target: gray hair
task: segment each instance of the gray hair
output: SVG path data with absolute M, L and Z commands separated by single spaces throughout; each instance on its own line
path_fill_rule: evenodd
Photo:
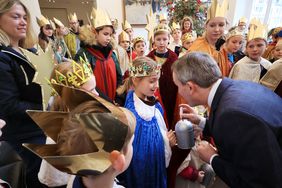
M 221 71 L 220 70 L 216 62 L 211 56 L 206 53 L 198 52 L 191 52 L 177 60 L 172 66 L 172 70 L 175 74 L 177 78 L 182 84 L 186 84 L 188 81 L 192 81 L 201 87 L 205 88 L 209 87 L 220 78 L 222 77 Z

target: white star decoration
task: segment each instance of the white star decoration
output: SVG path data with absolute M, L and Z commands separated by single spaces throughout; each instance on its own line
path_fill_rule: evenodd
M 145 28 L 148 32 L 148 41 L 150 41 L 150 40 L 153 36 L 154 32 L 154 28 L 157 26 L 156 17 L 156 13 L 153 13 L 152 8 L 151 8 L 148 16 L 148 13 L 146 16 L 147 20 L 147 24 Z

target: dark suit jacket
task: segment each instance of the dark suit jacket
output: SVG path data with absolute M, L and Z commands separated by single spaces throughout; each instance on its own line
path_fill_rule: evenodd
M 211 113 L 204 130 L 204 135 L 209 135 L 213 137 L 220 156 L 214 158 L 212 162 L 212 166 L 218 176 L 232 188 L 282 188 L 282 99 L 273 92 L 268 89 L 257 84 L 245 81 L 236 81 L 228 79 L 223 79 L 217 90 L 211 106 Z

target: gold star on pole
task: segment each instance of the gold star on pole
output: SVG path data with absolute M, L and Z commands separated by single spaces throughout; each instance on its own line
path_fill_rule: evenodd
M 150 41 L 153 37 L 154 32 L 154 28 L 157 26 L 156 17 L 156 13 L 153 13 L 153 11 L 151 7 L 149 14 L 149 15 L 147 14 L 146 16 L 147 20 L 147 24 L 145 28 L 148 32 L 148 40 Z
M 36 72 L 33 79 L 33 82 L 38 84 L 41 86 L 43 103 L 43 109 L 45 110 L 47 106 L 52 92 L 52 88 L 49 83 L 50 83 L 49 80 L 54 67 L 54 64 L 53 51 L 50 45 L 49 45 L 45 53 L 43 51 L 40 47 L 38 50 L 38 55 L 35 54 L 24 49 L 21 49 L 23 53 L 35 68 Z

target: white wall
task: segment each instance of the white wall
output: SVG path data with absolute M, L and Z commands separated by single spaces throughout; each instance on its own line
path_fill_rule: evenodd
M 39 33 L 39 28 L 36 22 L 36 17 L 39 17 L 41 14 L 38 0 L 21 0 L 25 6 L 26 6 L 29 11 L 31 15 L 31 23 L 35 32 L 35 33 Z

